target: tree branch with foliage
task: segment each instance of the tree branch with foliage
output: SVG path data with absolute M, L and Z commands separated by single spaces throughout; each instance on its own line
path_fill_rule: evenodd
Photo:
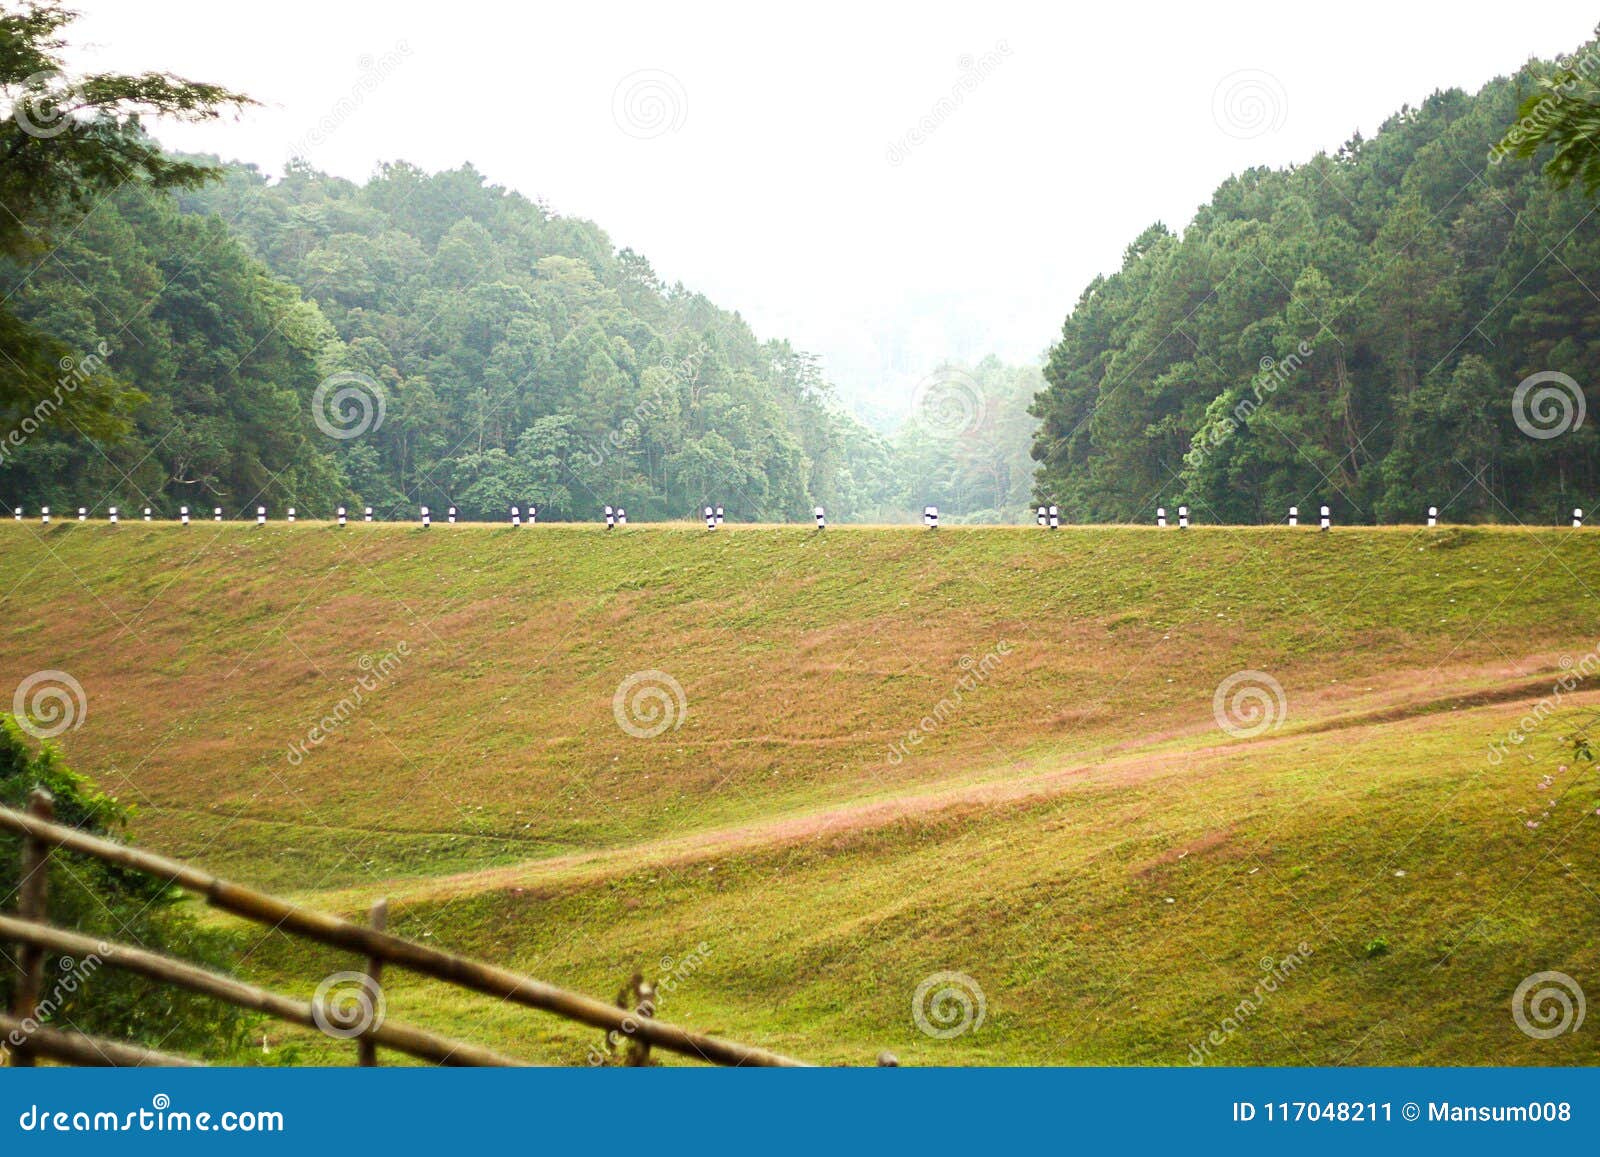
M 0 94 L 5 114 L 0 131 L 0 256 L 28 260 L 50 252 L 61 225 L 126 185 L 156 190 L 197 187 L 216 173 L 212 166 L 167 156 L 144 129 L 149 117 L 199 123 L 253 103 L 249 97 L 221 86 L 157 72 L 68 74 L 61 55 L 67 43 L 60 31 L 78 15 L 54 2 L 5 5 L 0 11 Z M 9 428 L 28 417 L 41 426 L 72 424 L 87 433 L 115 433 L 125 425 L 128 405 L 140 400 L 97 363 L 93 372 L 64 379 L 63 371 L 81 365 L 86 351 L 74 351 L 0 306 L 0 422 Z
M 1600 82 L 1600 43 L 1592 43 L 1563 63 L 1563 67 L 1552 75 L 1538 78 L 1536 90 L 1525 98 L 1518 110 L 1518 118 L 1490 155 L 1496 160 L 1508 154 L 1530 160 L 1547 145 L 1554 149 L 1543 169 L 1557 188 L 1564 189 L 1579 181 L 1586 196 L 1600 194 Z

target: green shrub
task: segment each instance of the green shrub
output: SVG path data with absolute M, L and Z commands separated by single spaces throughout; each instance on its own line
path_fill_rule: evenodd
M 49 953 L 38 1017 L 56 1029 L 78 1031 L 221 1060 L 240 1050 L 254 1018 L 240 1011 L 93 961 L 77 962 Z M 199 926 L 179 890 L 149 877 L 58 849 L 51 854 L 48 884 L 48 920 L 52 924 L 110 941 L 131 944 L 216 969 L 237 952 L 227 937 Z M 115 837 L 133 812 L 65 765 L 56 749 L 47 743 L 35 750 L 11 716 L 0 715 L 0 805 L 22 809 L 36 785 L 52 793 L 57 822 L 97 835 Z M 0 831 L 0 907 L 14 911 L 20 879 L 21 837 Z M 18 977 L 11 966 L 0 966 L 0 1004 L 9 1009 Z

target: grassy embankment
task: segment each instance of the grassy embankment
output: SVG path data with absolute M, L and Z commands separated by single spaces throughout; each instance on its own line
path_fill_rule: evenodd
M 662 1015 L 816 1060 L 862 1062 L 888 1047 L 909 1063 L 1177 1063 L 1255 990 L 1263 965 L 1306 947 L 1307 961 L 1211 1052 L 1215 1063 L 1595 1063 L 1595 1025 L 1544 1043 L 1524 1037 L 1510 1018 L 1511 993 L 1526 974 L 1558 968 L 1600 992 L 1600 785 L 1590 770 L 1537 829 L 1563 732 L 1595 699 L 1577 690 L 1505 760 L 1488 753 L 1600 638 L 1599 537 L 1555 530 L 1066 529 L 744 528 L 445 527 L 195 524 L 0 525 L 0 688 L 43 668 L 65 669 L 84 686 L 88 716 L 60 740 L 72 763 L 139 808 L 134 838 L 232 877 L 352 914 L 389 894 L 399 930 L 607 996 L 631 970 L 709 950 L 666 1001 Z M 389 1012 L 541 1060 L 578 1061 L 596 1033 L 396 976 Z M 924 1036 L 910 1017 L 917 983 L 940 969 L 966 973 L 985 993 L 984 1025 L 949 1041 Z M 1217 684 L 1242 669 L 1269 673 L 1284 689 L 1280 724 L 1248 740 L 1225 734 L 1212 713 Z M 646 740 L 619 727 L 612 698 L 625 675 L 664 671 L 684 689 L 682 724 Z M 242 932 L 247 975 L 298 991 L 350 961 Z M 349 1047 L 288 1033 L 308 1058 L 346 1059 Z M 343 701 L 354 706 L 319 744 L 307 732 Z M 934 726 L 891 755 L 925 716 Z

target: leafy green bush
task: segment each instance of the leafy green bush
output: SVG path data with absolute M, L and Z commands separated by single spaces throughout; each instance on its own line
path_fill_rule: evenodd
M 110 967 L 99 960 L 76 961 L 49 953 L 37 1019 L 54 1028 L 140 1042 L 167 1051 L 196 1053 L 215 1059 L 231 1056 L 241 1049 L 252 1019 L 239 1010 Z M 236 952 L 225 935 L 200 926 L 177 888 L 82 855 L 55 850 L 50 857 L 47 916 L 52 924 L 109 941 L 135 945 L 217 969 Z M 125 825 L 133 810 L 101 791 L 88 778 L 67 768 L 55 747 L 45 744 L 36 751 L 11 716 L 0 715 L 0 805 L 22 809 L 36 785 L 52 793 L 57 821 L 95 835 L 112 836 Z M 0 907 L 14 910 L 20 879 L 21 837 L 0 831 Z M 18 979 L 15 970 L 0 966 L 0 1003 L 9 1009 Z

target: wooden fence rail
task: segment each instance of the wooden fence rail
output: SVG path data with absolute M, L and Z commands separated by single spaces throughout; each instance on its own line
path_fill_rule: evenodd
M 365 976 L 374 984 L 387 964 L 504 1001 L 544 1011 L 615 1035 L 614 1039 L 657 1047 L 716 1065 L 793 1067 L 804 1063 L 770 1051 L 701 1034 L 535 979 L 387 933 L 385 903 L 374 908 L 371 927 L 294 905 L 271 895 L 222 880 L 189 865 L 54 823 L 49 795 L 40 789 L 32 796 L 28 813 L 0 806 L 0 828 L 23 835 L 22 880 L 16 917 L 0 916 L 0 940 L 18 943 L 21 972 L 11 1016 L 0 1020 L 6 1039 L 34 1014 L 40 1001 L 46 953 L 54 951 L 97 957 L 104 963 L 301 1025 L 317 1025 L 313 1006 L 165 956 L 51 927 L 47 922 L 46 868 L 50 850 L 60 848 L 145 874 L 197 896 L 221 911 L 366 958 Z M 360 1064 L 374 1064 L 378 1045 L 444 1064 L 501 1065 L 521 1063 L 476 1045 L 441 1037 L 420 1029 L 383 1022 L 354 1033 Z M 12 1064 L 31 1065 L 35 1053 L 74 1063 L 183 1063 L 181 1059 L 76 1034 L 34 1029 L 10 1047 Z M 86 1060 L 98 1044 L 100 1061 Z

